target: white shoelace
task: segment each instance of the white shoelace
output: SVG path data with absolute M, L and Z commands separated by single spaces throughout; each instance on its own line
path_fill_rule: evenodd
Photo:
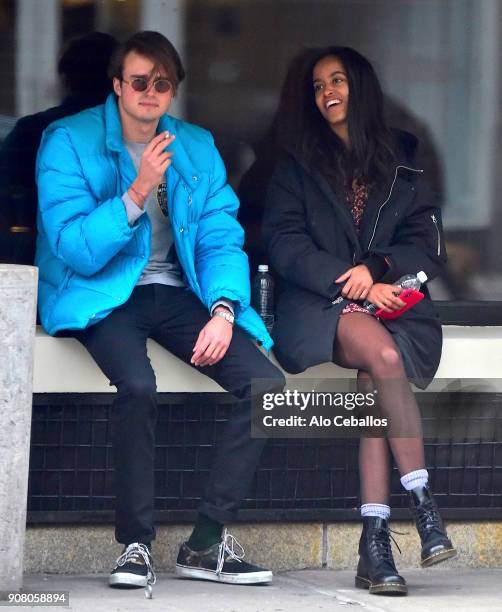
M 241 563 L 245 555 L 244 549 L 243 548 L 233 535 L 229 534 L 225 527 L 223 534 L 222 541 L 219 546 L 218 559 L 216 571 L 216 574 L 220 574 L 224 564 L 227 559 L 233 559 Z M 237 550 L 233 550 L 235 546 Z
M 147 568 L 147 584 L 145 588 L 145 597 L 148 599 L 152 599 L 152 587 L 156 581 L 156 576 L 151 564 L 149 552 L 147 546 L 141 543 L 132 543 L 127 546 L 125 551 L 117 558 L 116 562 L 117 566 L 122 566 L 131 561 L 136 561 L 140 558 L 142 558 Z

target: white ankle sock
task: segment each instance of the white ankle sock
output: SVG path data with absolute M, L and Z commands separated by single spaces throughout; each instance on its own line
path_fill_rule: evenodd
M 428 481 L 428 471 L 425 469 L 415 470 L 404 475 L 400 479 L 401 483 L 406 490 L 410 491 L 417 487 L 422 487 L 426 485 Z
M 361 505 L 361 517 L 370 516 L 375 516 L 387 520 L 390 518 L 390 506 L 383 504 L 371 503 Z

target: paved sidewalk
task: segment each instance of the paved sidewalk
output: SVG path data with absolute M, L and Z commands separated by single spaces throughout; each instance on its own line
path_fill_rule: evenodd
M 272 584 L 267 586 L 239 586 L 178 579 L 172 574 L 159 574 L 153 590 L 153 600 L 146 600 L 143 589 L 126 591 L 108 588 L 106 575 L 25 575 L 24 589 L 31 591 L 65 590 L 70 592 L 70 609 L 83 612 L 140 611 L 193 612 L 305 612 L 347 610 L 366 612 L 405 612 L 409 610 L 424 612 L 502 612 L 502 569 L 449 569 L 435 568 L 427 570 L 408 570 L 403 572 L 409 587 L 409 597 L 389 597 L 369 595 L 367 591 L 354 589 L 354 572 L 315 569 L 280 573 L 276 575 Z M 19 610 L 23 608 L 12 606 L 0 607 L 3 610 Z M 44 607 L 43 610 L 63 610 L 66 608 Z

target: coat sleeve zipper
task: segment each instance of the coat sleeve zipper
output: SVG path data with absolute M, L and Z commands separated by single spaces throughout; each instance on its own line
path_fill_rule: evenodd
M 340 296 L 336 298 L 332 300 L 331 299 L 331 304 L 334 305 L 335 305 L 343 301 L 344 298 L 341 296 Z
M 437 219 L 434 213 L 433 215 L 432 213 L 431 218 L 436 228 L 437 234 L 437 256 L 440 256 L 441 252 L 441 242 L 440 233 L 437 220 Z

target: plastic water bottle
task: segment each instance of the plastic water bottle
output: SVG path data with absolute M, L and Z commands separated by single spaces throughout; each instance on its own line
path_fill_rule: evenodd
M 257 273 L 253 280 L 252 287 L 252 293 L 251 298 L 253 307 L 258 313 L 264 322 L 268 331 L 271 332 L 274 324 L 274 282 L 272 277 L 269 273 L 268 265 L 259 265 Z
M 422 270 L 415 275 L 411 274 L 405 275 L 398 280 L 395 284 L 403 289 L 410 289 L 419 290 L 422 284 L 427 281 L 427 275 Z
M 401 277 L 394 285 L 401 288 L 403 290 L 410 289 L 419 290 L 422 284 L 426 282 L 428 277 L 425 272 L 421 271 L 416 274 L 408 274 Z M 367 300 L 363 303 L 363 307 L 367 309 L 369 312 L 374 314 L 379 308 L 375 305 Z

